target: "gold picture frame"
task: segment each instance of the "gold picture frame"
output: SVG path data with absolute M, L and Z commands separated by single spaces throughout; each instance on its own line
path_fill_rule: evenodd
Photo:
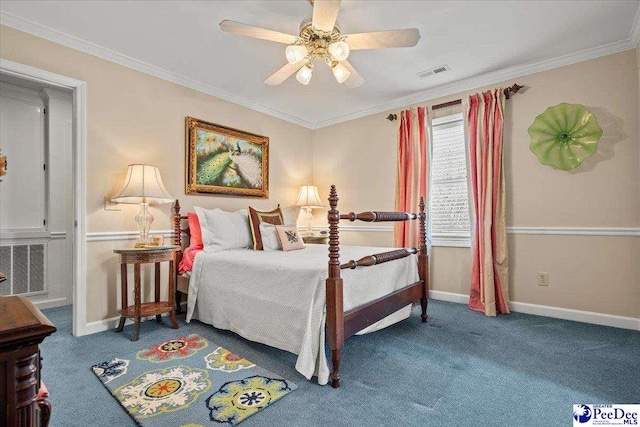
M 186 194 L 219 194 L 235 196 L 269 198 L 268 186 L 269 182 L 269 138 L 190 117 L 186 117 L 186 141 L 185 190 Z

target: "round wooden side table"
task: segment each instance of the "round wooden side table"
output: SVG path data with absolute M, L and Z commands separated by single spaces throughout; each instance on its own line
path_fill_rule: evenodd
M 132 341 L 138 341 L 139 330 L 141 317 L 156 316 L 157 323 L 161 321 L 161 314 L 168 313 L 174 330 L 179 328 L 175 314 L 175 265 L 177 246 L 165 246 L 159 247 L 115 249 L 114 252 L 120 255 L 121 273 L 121 299 L 120 320 L 116 332 L 122 332 L 126 318 L 134 318 L 134 332 L 132 336 Z M 154 302 L 141 303 L 141 264 L 155 263 L 155 289 Z M 160 301 L 160 262 L 169 262 L 168 285 L 168 301 Z M 128 306 L 127 265 L 134 264 L 134 305 Z

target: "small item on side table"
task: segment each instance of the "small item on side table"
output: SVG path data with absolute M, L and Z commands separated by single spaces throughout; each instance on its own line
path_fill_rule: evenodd
M 329 240 L 329 236 L 327 235 L 324 236 L 320 235 L 302 235 L 303 242 L 306 244 L 328 244 Z
M 132 336 L 132 341 L 138 340 L 141 317 L 156 315 L 156 321 L 161 322 L 161 314 L 168 313 L 174 330 L 179 328 L 175 314 L 175 287 L 176 251 L 181 248 L 174 246 L 158 247 L 117 249 L 113 251 L 120 255 L 121 273 L 121 298 L 120 321 L 116 332 L 122 332 L 126 318 L 134 318 L 134 332 Z M 141 264 L 155 263 L 155 285 L 154 302 L 141 303 Z M 168 301 L 160 301 L 160 262 L 169 262 L 168 285 Z M 134 264 L 134 305 L 128 306 L 127 264 Z
M 152 237 L 151 238 L 151 246 L 156 247 L 160 247 L 164 246 L 164 236 L 154 236 Z

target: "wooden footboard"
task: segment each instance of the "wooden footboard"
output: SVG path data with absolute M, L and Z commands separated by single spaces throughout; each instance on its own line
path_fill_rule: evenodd
M 331 385 L 335 388 L 339 387 L 341 351 L 345 339 L 413 302 L 420 301 L 422 310 L 421 317 L 423 323 L 427 321 L 427 309 L 429 293 L 428 266 L 428 258 L 426 244 L 426 219 L 424 198 L 420 199 L 420 214 L 399 212 L 369 212 L 340 214 L 337 208 L 338 198 L 336 187 L 332 184 L 329 198 L 330 208 L 328 213 L 329 229 L 329 252 L 328 277 L 326 281 L 327 333 L 327 340 L 330 350 L 333 369 L 331 376 Z M 339 220 L 375 222 L 420 220 L 419 235 L 419 248 L 400 249 L 371 255 L 341 264 L 339 260 Z M 343 304 L 343 281 L 340 274 L 341 269 L 367 267 L 407 257 L 414 254 L 418 254 L 418 263 L 419 281 L 375 300 L 345 312 Z

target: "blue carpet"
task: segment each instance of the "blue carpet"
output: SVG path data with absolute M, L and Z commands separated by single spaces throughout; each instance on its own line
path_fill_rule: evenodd
M 218 330 L 196 321 L 186 325 L 180 316 L 180 330 L 172 330 L 165 319 L 161 325 L 153 321 L 142 322 L 139 342 L 129 341 L 133 326 L 128 326 L 122 335 L 110 331 L 79 338 L 71 336 L 71 307 L 64 307 L 43 311 L 59 330 L 42 343 L 43 377 L 50 391 L 53 407 L 52 426 L 131 426 L 135 424 L 90 370 L 90 366 L 112 356 L 147 347 L 163 340 L 190 333 L 196 333 L 297 384 L 299 389 L 281 401 L 246 420 L 241 426 L 396 426 L 400 425 L 419 426 L 567 426 L 572 422 L 572 403 L 640 403 L 640 332 L 521 314 L 488 318 L 459 304 L 431 301 L 429 307 L 429 324 L 420 323 L 419 310 L 414 309 L 411 318 L 379 332 L 347 339 L 341 366 L 342 386 L 336 390 L 307 381 L 294 370 L 296 355 L 245 340 L 230 332 Z

